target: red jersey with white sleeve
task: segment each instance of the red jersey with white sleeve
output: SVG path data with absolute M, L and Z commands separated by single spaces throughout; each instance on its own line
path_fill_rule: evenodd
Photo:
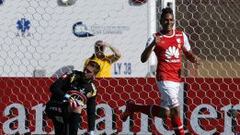
M 156 38 L 156 44 L 154 50 L 155 53 L 158 61 L 158 63 L 156 71 L 156 77 L 158 81 L 168 81 L 181 82 L 181 74 L 182 60 L 182 56 L 183 48 L 185 49 L 183 50 L 189 51 L 191 50 L 189 42 L 187 37 L 185 33 L 181 31 L 177 30 L 173 30 L 173 35 L 169 36 L 158 33 L 155 34 Z

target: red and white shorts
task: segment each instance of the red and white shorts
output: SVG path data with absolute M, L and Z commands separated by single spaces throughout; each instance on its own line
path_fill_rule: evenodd
M 157 81 L 157 85 L 161 95 L 161 102 L 160 106 L 167 109 L 179 106 L 180 105 L 179 100 L 179 91 L 181 88 L 181 84 L 180 82 L 166 81 Z

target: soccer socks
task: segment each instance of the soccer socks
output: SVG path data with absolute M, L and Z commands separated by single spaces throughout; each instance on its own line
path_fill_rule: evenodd
M 126 103 L 126 108 L 122 115 L 121 114 L 121 119 L 124 121 L 126 121 L 128 117 L 134 113 L 133 109 L 133 105 L 134 107 L 135 105 L 134 101 L 130 100 L 129 99 Z
M 123 114 L 123 118 L 122 116 L 123 121 L 126 121 L 127 117 L 135 112 L 140 112 L 145 114 L 152 118 L 155 117 L 163 118 L 165 121 L 168 118 L 167 110 L 159 106 L 155 105 L 140 105 L 136 104 L 132 101 L 127 101 L 126 108 L 125 112 Z M 171 123 L 174 131 L 176 135 L 184 135 L 184 130 L 182 122 L 180 117 L 178 116 L 172 116 L 171 119 Z M 165 122 L 163 123 L 167 124 Z
M 174 131 L 176 135 L 184 135 L 184 130 L 183 125 L 180 118 L 181 117 L 173 116 L 171 119 L 172 126 Z

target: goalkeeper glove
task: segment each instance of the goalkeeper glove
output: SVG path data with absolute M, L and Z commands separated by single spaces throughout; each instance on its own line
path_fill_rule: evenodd
M 64 100 L 65 99 L 69 100 L 71 97 L 71 95 L 67 94 L 65 94 L 64 96 Z

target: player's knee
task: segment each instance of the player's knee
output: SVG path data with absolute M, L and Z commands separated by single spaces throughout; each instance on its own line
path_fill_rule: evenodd
M 173 107 L 175 108 L 171 108 L 170 111 L 170 116 L 176 116 L 180 115 L 180 111 L 179 107 Z
M 158 116 L 159 117 L 165 119 L 170 116 L 170 111 L 166 109 L 162 109 L 164 110 L 160 112 Z
M 162 118 L 165 118 L 169 116 L 170 115 L 170 111 L 168 109 L 158 106 L 153 106 L 152 112 L 154 117 L 155 116 Z
M 167 109 L 165 109 L 165 115 L 164 113 L 165 117 L 164 115 L 165 118 L 170 116 L 170 111 Z

